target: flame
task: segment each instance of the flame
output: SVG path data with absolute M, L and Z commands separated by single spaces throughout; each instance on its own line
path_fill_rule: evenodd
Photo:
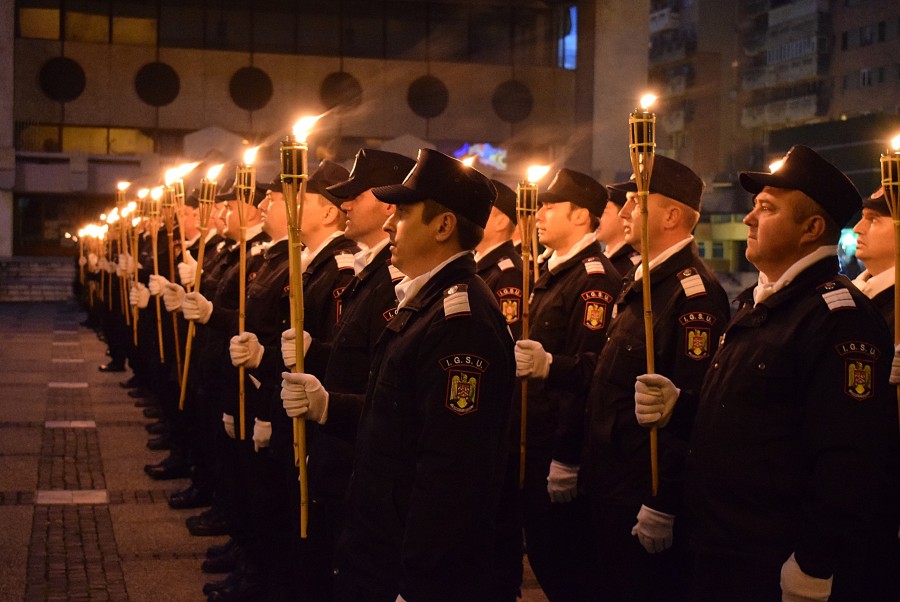
M 157 186 L 150 191 L 150 195 L 152 200 L 157 201 L 162 197 L 163 193 L 163 186 Z
M 137 207 L 137 203 L 134 201 L 130 201 L 126 207 L 127 208 L 129 212 L 131 212 L 135 211 Z
M 65 232 L 64 235 L 65 238 L 67 239 L 71 239 L 72 237 L 72 236 L 69 232 Z
M 181 179 L 195 169 L 199 164 L 199 162 L 192 162 L 188 163 L 184 163 L 176 168 L 177 172 L 177 178 Z
M 781 159 L 775 161 L 768 166 L 769 167 L 770 173 L 774 173 L 780 169 L 783 165 L 785 160 Z
M 900 151 L 900 135 L 896 135 L 891 141 L 891 146 L 894 151 Z
M 148 188 L 144 188 L 139 190 L 137 195 L 139 199 L 143 200 L 144 199 L 149 195 L 150 191 Z
M 526 180 L 531 183 L 536 183 L 546 175 L 550 170 L 550 165 L 534 165 L 529 167 L 528 166 Z
M 136 217 L 132 219 L 132 226 L 133 228 L 137 226 L 141 221 L 141 219 L 140 217 Z
M 207 173 L 206 178 L 209 181 L 215 181 L 223 169 L 225 165 L 223 164 L 219 164 L 210 168 Z
M 166 186 L 170 186 L 174 181 L 178 179 L 177 168 L 171 168 L 165 171 L 164 180 Z
M 99 217 L 100 219 L 100 221 L 105 222 L 107 219 L 107 214 L 105 213 L 101 213 Z
M 461 164 L 462 163 L 468 167 L 472 167 L 477 157 L 473 155 L 465 158 L 461 160 Z
M 117 188 L 118 190 L 123 192 L 128 189 L 131 184 L 131 183 L 126 181 L 122 181 L 117 184 Z
M 113 208 L 109 214 L 106 220 L 107 224 L 112 224 L 118 221 L 119 217 L 118 208 Z
M 86 228 L 80 228 L 77 233 L 78 237 L 82 238 L 84 237 L 86 232 Z
M 647 93 L 642 96 L 639 102 L 642 109 L 646 111 L 654 104 L 658 97 L 651 93 Z
M 133 211 L 134 207 L 131 204 L 124 206 L 121 212 L 121 218 L 125 218 Z
M 295 123 L 292 129 L 294 136 L 301 142 L 306 142 L 308 137 L 317 121 L 323 116 L 319 115 L 317 116 L 309 116 L 303 117 Z
M 248 149 L 244 152 L 243 157 L 243 162 L 245 166 L 251 166 L 256 159 L 258 151 L 260 147 L 256 146 Z

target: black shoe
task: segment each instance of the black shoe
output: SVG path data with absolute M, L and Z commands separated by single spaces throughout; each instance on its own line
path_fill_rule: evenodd
M 171 450 L 171 443 L 168 436 L 164 435 L 159 436 L 154 438 L 149 439 L 146 444 L 147 448 L 154 451 Z
M 138 399 L 134 404 L 134 407 L 143 408 L 154 407 L 158 405 L 155 399 L 148 397 Z
M 132 376 L 127 380 L 119 383 L 119 386 L 125 389 L 132 389 L 136 388 L 140 386 L 140 384 L 136 376 Z
M 211 496 L 207 493 L 191 485 L 191 486 L 184 490 L 173 494 L 169 496 L 168 501 L 170 508 L 177 509 L 194 509 L 209 506 L 211 503 Z M 215 571 L 218 572 L 229 572 L 234 569 L 230 569 L 227 571 Z
M 240 549 L 236 546 L 232 546 L 231 552 L 204 561 L 201 566 L 201 572 L 212 574 L 225 573 L 230 573 L 236 571 L 240 565 L 241 559 Z
M 127 396 L 136 399 L 142 399 L 148 397 L 147 392 L 140 388 L 133 388 L 127 392 Z
M 148 407 L 143 409 L 143 417 L 150 419 L 158 419 L 162 417 L 162 412 L 160 408 L 156 407 Z
M 208 559 L 217 557 L 230 552 L 233 548 L 238 546 L 233 538 L 229 538 L 225 543 L 217 545 L 210 546 L 207 550 L 205 555 Z
M 225 589 L 236 584 L 243 579 L 243 575 L 242 571 L 234 571 L 222 580 L 205 583 L 203 589 L 203 595 L 209 595 L 214 591 Z
M 119 363 L 112 362 L 99 366 L 98 370 L 102 372 L 124 372 L 126 369 L 123 364 Z
M 198 536 L 211 536 L 228 535 L 230 528 L 230 524 L 224 515 L 219 511 L 215 511 L 211 510 L 204 513 L 198 516 L 189 517 L 186 521 L 186 525 L 191 535 Z
M 164 433 L 168 431 L 168 426 L 166 422 L 162 420 L 157 421 L 152 423 L 145 424 L 145 428 L 148 434 L 159 435 Z
M 191 467 L 183 462 L 168 462 L 164 461 L 155 465 L 145 465 L 144 470 L 146 474 L 155 480 L 168 480 L 180 478 L 186 478 L 191 476 Z
M 265 599 L 265 587 L 258 581 L 252 581 L 246 578 L 243 578 L 235 584 L 222 589 L 218 589 L 211 592 L 208 596 L 207 602 L 245 602 L 261 600 Z

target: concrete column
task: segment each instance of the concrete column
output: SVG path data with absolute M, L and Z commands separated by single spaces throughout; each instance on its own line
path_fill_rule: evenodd
M 0 257 L 12 256 L 13 247 L 13 190 L 15 179 L 14 124 L 13 102 L 14 96 L 14 66 L 13 62 L 14 44 L 15 0 L 0 0 L 0 82 L 4 82 L 0 87 Z
M 617 172 L 631 172 L 628 148 L 628 115 L 638 104 L 638 100 L 647 89 L 649 23 L 649 0 L 597 0 L 594 4 L 594 98 L 593 110 L 594 122 L 592 141 L 592 172 L 603 183 L 613 182 Z

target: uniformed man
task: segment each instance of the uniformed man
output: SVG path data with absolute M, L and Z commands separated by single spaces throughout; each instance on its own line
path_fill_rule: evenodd
M 894 331 L 894 268 L 896 253 L 893 232 L 893 224 L 882 186 L 862 203 L 862 216 L 853 229 L 857 236 L 856 256 L 862 261 L 866 268 L 853 282 L 863 293 L 875 303 L 893 335 Z
M 604 245 L 604 255 L 608 257 L 620 275 L 625 276 L 641 261 L 640 253 L 633 247 L 625 242 L 625 235 L 624 224 L 619 213 L 627 201 L 624 183 L 607 186 L 609 201 L 600 220 L 600 225 L 596 232 L 597 241 Z
M 308 450 L 309 485 L 310 489 L 309 539 L 314 543 L 302 566 L 305 599 L 328 600 L 333 598 L 332 576 L 336 541 L 344 525 L 346 492 L 351 470 L 357 424 L 362 410 L 376 342 L 396 312 L 395 284 L 404 276 L 390 261 L 389 239 L 382 226 L 395 207 L 381 202 L 370 191 L 374 187 L 401 183 L 416 162 L 410 158 L 396 153 L 362 148 L 357 154 L 350 174 L 341 181 L 328 187 L 324 196 L 349 216 L 344 234 L 362 249 L 353 258 L 353 277 L 339 293 L 340 317 L 333 333 L 313 330 L 304 365 L 306 373 L 286 375 L 283 406 L 288 417 L 303 417 L 315 425 L 316 431 Z M 297 392 L 295 383 L 311 383 L 314 388 L 320 380 L 329 397 L 329 416 L 309 414 L 303 406 L 303 395 Z M 284 364 L 289 367 L 296 365 L 294 331 L 290 329 L 283 334 Z
M 421 149 L 416 165 L 402 184 L 374 189 L 375 197 L 398 208 L 384 225 L 390 237 L 392 260 L 407 276 L 397 287 L 398 309 L 377 344 L 359 432 L 348 499 L 348 520 L 337 552 L 336 599 L 358 601 L 489 600 L 494 523 L 506 453 L 506 436 L 514 374 L 512 343 L 505 321 L 489 289 L 476 274 L 471 251 L 480 240 L 497 192 L 489 180 L 477 171 L 437 151 Z M 327 394 L 309 398 L 309 411 L 327 412 Z
M 696 600 L 861 600 L 868 544 L 879 539 L 879 516 L 892 475 L 887 475 L 888 451 L 897 436 L 896 398 L 887 381 L 891 360 L 889 333 L 875 307 L 839 273 L 836 251 L 841 228 L 861 206 L 861 198 L 849 178 L 812 150 L 797 144 L 787 154 L 781 167 L 772 173 L 742 172 L 741 185 L 755 196 L 753 208 L 743 221 L 749 228 L 746 256 L 760 271 L 759 282 L 739 296 L 740 308 L 728 327 L 701 389 L 688 459 L 686 499 L 693 521 Z M 691 396 L 663 377 L 642 377 L 635 393 L 635 414 L 644 425 L 659 425 L 661 435 L 670 428 L 682 404 L 690 405 Z
M 659 435 L 659 492 L 652 495 L 649 433 L 636 422 L 633 411 L 634 379 L 646 371 L 647 357 L 644 316 L 643 287 L 647 277 L 639 265 L 625 278 L 623 290 L 616 301 L 615 314 L 607 342 L 596 363 L 588 394 L 589 416 L 586 481 L 591 500 L 591 521 L 598 550 L 595 568 L 598 578 L 598 595 L 607 600 L 682 601 L 688 593 L 687 542 L 681 530 L 682 499 L 683 461 L 692 418 L 687 413 Z M 613 185 L 628 196 L 619 214 L 624 224 L 624 243 L 640 249 L 643 220 L 647 220 L 653 321 L 654 362 L 657 370 L 686 390 L 698 390 L 720 335 L 729 317 L 728 298 L 716 278 L 699 257 L 692 232 L 699 219 L 703 182 L 689 167 L 663 156 L 656 156 L 644 219 L 640 210 L 634 181 Z
M 522 261 L 520 253 L 516 252 L 512 238 L 513 233 L 517 230 L 516 193 L 507 186 L 498 180 L 491 180 L 497 191 L 497 198 L 485 228 L 484 237 L 475 250 L 477 273 L 493 291 L 515 340 L 521 338 L 522 288 Z
M 528 393 L 525 481 L 522 493 L 523 522 L 528 558 L 537 578 L 550 600 L 586 600 L 590 598 L 591 548 L 586 499 L 577 497 L 584 433 L 584 398 L 574 394 L 571 383 L 574 366 L 590 366 L 605 342 L 613 304 L 621 287 L 621 277 L 602 252 L 594 234 L 607 203 L 607 188 L 589 176 L 564 168 L 557 173 L 546 192 L 539 193 L 536 226 L 539 241 L 552 252 L 545 263 L 547 268 L 535 284 L 530 304 L 531 320 L 530 338 L 516 343 L 517 376 L 530 379 Z

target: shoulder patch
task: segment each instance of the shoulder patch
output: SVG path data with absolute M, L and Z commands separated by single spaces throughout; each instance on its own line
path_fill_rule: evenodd
M 583 260 L 583 264 L 586 272 L 590 275 L 605 274 L 605 269 L 602 263 L 599 258 L 595 257 L 591 257 Z
M 443 297 L 443 306 L 445 318 L 471 315 L 471 311 L 467 289 L 467 285 L 461 284 L 452 286 L 445 290 Z
M 447 391 L 445 399 L 445 407 L 454 413 L 461 416 L 473 413 L 478 410 L 478 402 L 480 387 L 480 380 L 490 364 L 484 359 L 474 355 L 461 353 L 447 356 L 439 360 L 439 365 L 447 374 Z
M 392 281 L 397 281 L 402 280 L 405 276 L 401 271 L 392 264 L 388 262 L 388 267 L 390 275 Z
M 856 309 L 856 304 L 849 290 L 840 286 L 834 281 L 830 281 L 819 287 L 820 290 L 824 290 L 822 297 L 826 303 L 829 310 L 833 312 L 843 309 Z
M 683 288 L 687 298 L 691 298 L 704 295 L 707 293 L 705 286 L 696 268 L 688 268 L 679 272 L 678 277 Z
M 497 265 L 501 271 L 506 271 L 515 267 L 515 265 L 511 259 L 507 257 L 503 257 L 498 261 Z
M 341 252 L 334 255 L 335 260 L 338 270 L 353 270 L 354 266 L 354 255 L 349 253 Z

